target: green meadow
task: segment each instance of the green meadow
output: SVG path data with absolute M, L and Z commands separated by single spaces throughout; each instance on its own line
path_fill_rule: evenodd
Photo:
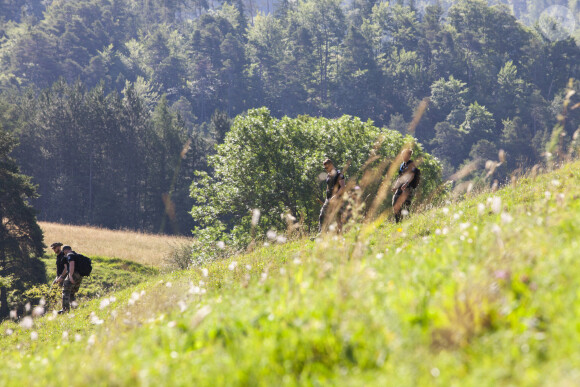
M 329 235 L 314 241 L 307 239 L 272 244 L 201 268 L 164 274 L 140 265 L 127 272 L 127 262 L 101 257 L 94 260 L 95 278 L 86 283 L 86 295 L 72 314 L 55 315 L 48 303 L 45 315 L 34 317 L 34 305 L 29 315 L 0 325 L 0 385 L 7 386 L 134 386 L 254 385 L 429 386 L 575 386 L 580 383 L 580 164 L 575 162 L 543 175 L 526 177 L 498 191 L 476 194 L 412 215 L 400 226 L 383 217 L 374 222 L 354 225 L 342 236 Z M 97 279 L 112 285 L 97 289 Z

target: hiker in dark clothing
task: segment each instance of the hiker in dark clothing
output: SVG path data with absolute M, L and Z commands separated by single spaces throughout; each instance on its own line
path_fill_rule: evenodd
M 64 246 L 62 249 L 65 256 L 65 262 L 66 270 L 62 293 L 62 308 L 59 313 L 69 312 L 70 308 L 70 303 L 75 300 L 76 293 L 78 292 L 83 277 L 75 269 L 75 265 L 77 258 L 77 253 L 73 251 L 70 246 Z
M 66 275 L 65 268 L 65 262 L 66 260 L 65 255 L 62 249 L 63 244 L 59 242 L 51 243 L 51 247 L 57 256 L 56 257 L 56 277 L 53 282 L 53 285 L 57 283 L 62 286 L 62 282 L 63 282 Z
M 416 166 L 415 162 L 411 158 L 413 150 L 409 149 L 404 149 L 401 153 L 403 160 L 398 172 L 399 176 L 392 190 L 394 193 L 392 200 L 392 205 L 396 223 L 399 223 L 402 219 L 403 211 L 409 212 L 412 200 L 414 196 L 420 180 L 420 171 Z
M 319 217 L 319 225 L 318 230 L 320 234 L 325 226 L 325 217 L 329 210 L 331 214 L 337 211 L 337 230 L 339 233 L 342 229 L 342 215 L 340 199 L 345 187 L 345 178 L 341 171 L 336 169 L 333 163 L 330 159 L 327 159 L 322 163 L 327 173 L 326 183 L 327 187 L 326 192 L 326 199 L 321 209 Z

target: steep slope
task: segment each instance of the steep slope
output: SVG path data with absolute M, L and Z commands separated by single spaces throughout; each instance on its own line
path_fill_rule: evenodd
M 69 316 L 44 316 L 28 322 L 28 327 L 9 322 L 1 325 L 0 385 L 171 385 L 282 385 L 311 384 L 416 386 L 421 385 L 576 385 L 580 380 L 579 328 L 580 248 L 580 163 L 572 163 L 546 175 L 526 178 L 495 193 L 487 193 L 410 217 L 401 227 L 380 220 L 351 230 L 344 238 L 331 236 L 315 242 L 302 240 L 265 248 L 199 269 L 175 273 L 82 305 Z

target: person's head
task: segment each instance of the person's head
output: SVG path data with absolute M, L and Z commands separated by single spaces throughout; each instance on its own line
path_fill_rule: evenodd
M 328 158 L 325 161 L 324 159 L 323 165 L 326 171 L 329 173 L 334 169 L 334 165 L 332 161 Z
M 406 148 L 401 152 L 401 156 L 402 156 L 404 162 L 408 162 L 411 158 L 413 152 L 412 149 L 408 148 Z
M 69 246 L 67 245 L 62 247 L 62 250 L 64 254 L 68 254 L 68 253 L 72 252 L 72 248 Z
M 58 255 L 61 252 L 63 244 L 59 242 L 54 242 L 56 243 L 52 243 L 50 247 L 51 247 L 54 252 Z

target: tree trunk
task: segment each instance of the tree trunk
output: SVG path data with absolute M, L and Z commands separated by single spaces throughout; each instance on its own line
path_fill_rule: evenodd
M 1 287 L 0 288 L 0 321 L 4 320 L 4 319 L 8 318 L 9 314 L 9 311 L 7 297 L 7 289 L 3 286 Z

